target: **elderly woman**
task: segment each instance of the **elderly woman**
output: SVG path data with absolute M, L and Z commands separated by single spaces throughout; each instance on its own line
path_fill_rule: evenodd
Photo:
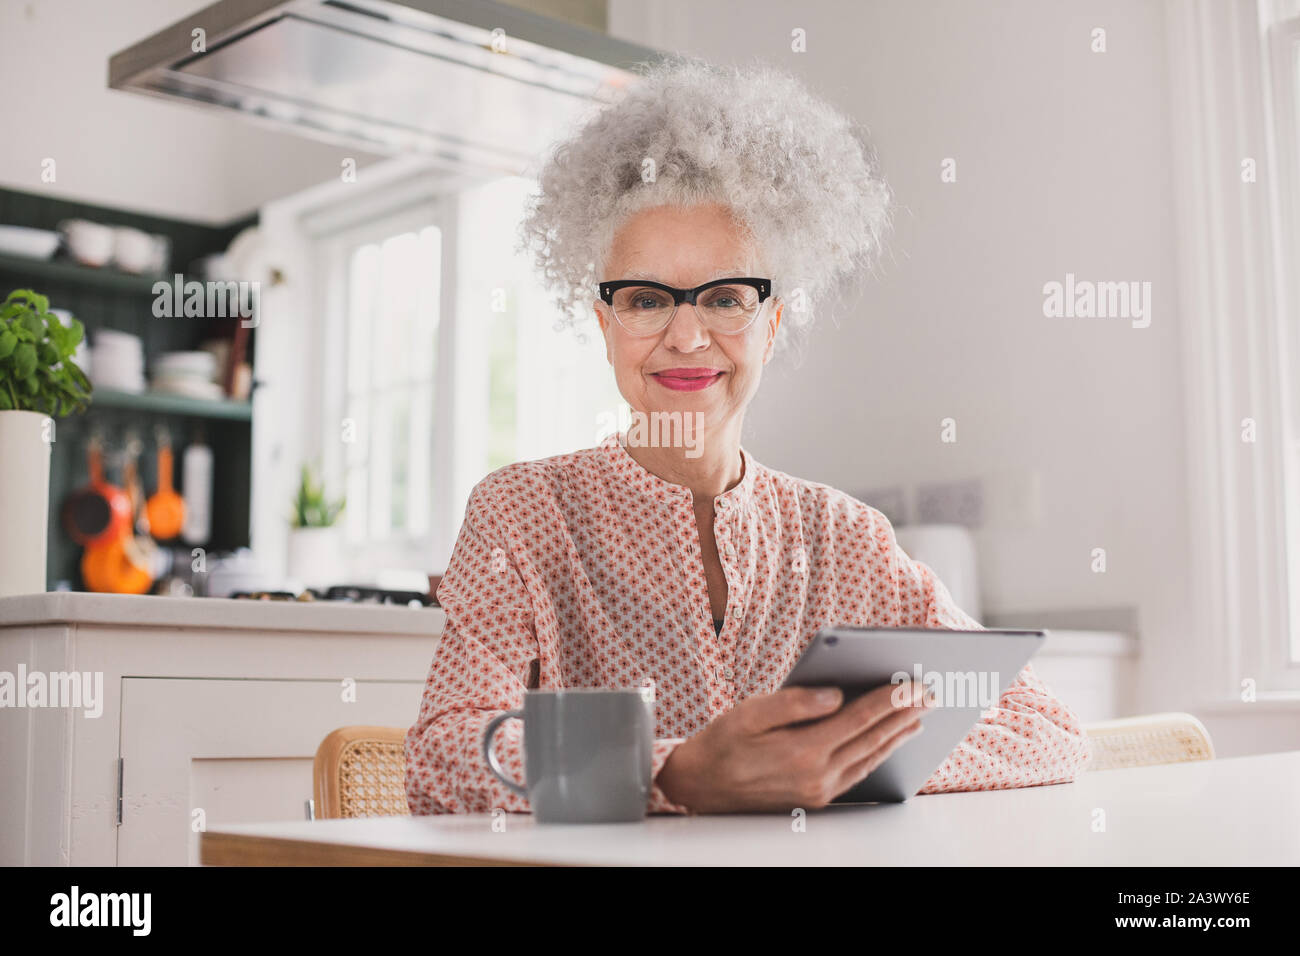
M 818 629 L 828 625 L 977 629 L 929 568 L 904 554 L 883 514 L 839 490 L 765 467 L 740 445 L 745 415 L 767 365 L 792 322 L 806 325 L 821 297 L 861 271 L 878 252 L 890 199 L 865 139 L 851 122 L 786 75 L 763 68 L 729 69 L 677 57 L 648 68 L 641 83 L 593 118 L 549 159 L 523 233 L 563 308 L 593 308 L 620 391 L 635 415 L 674 423 L 674 441 L 644 440 L 644 429 L 611 436 L 596 448 L 501 468 L 475 486 L 438 596 L 448 622 L 433 659 L 418 719 L 406 737 L 408 803 L 413 813 L 527 811 L 529 802 L 498 783 L 480 754 L 483 728 L 497 713 L 520 706 L 526 689 L 654 687 L 657 706 L 650 812 L 722 812 L 822 806 L 866 776 L 917 729 L 921 709 L 874 692 L 843 706 L 838 691 L 778 688 Z M 1026 667 L 920 792 L 1018 787 L 1071 781 L 1088 756 L 1080 721 Z M 507 721 L 494 744 L 505 772 L 523 779 L 522 727 Z

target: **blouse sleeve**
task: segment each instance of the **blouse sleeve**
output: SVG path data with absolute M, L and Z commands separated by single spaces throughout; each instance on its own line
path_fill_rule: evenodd
M 517 812 L 530 811 L 529 801 L 503 785 L 488 769 L 480 745 L 487 722 L 504 711 L 521 708 L 526 690 L 540 686 L 540 674 L 558 672 L 557 662 L 543 659 L 545 655 L 537 632 L 534 605 L 516 559 L 508 531 L 495 525 L 483 486 L 475 489 L 437 597 L 446 615 L 446 626 L 436 646 L 416 722 L 405 738 L 407 803 L 412 814 L 487 812 L 497 808 Z M 505 775 L 522 784 L 524 778 L 522 722 L 508 719 L 494 735 L 493 748 Z M 656 777 L 680 739 L 656 739 L 652 753 L 652 775 Z M 670 802 L 657 786 L 653 784 L 647 811 L 686 813 L 686 808 Z
M 1027 663 L 994 706 L 983 712 L 979 722 L 922 787 L 919 793 L 1001 789 L 1071 782 L 1090 758 L 1088 739 L 1078 718 L 1037 676 Z M 892 565 L 900 603 L 900 626 L 973 630 L 984 628 L 956 605 L 947 589 L 928 566 L 909 557 L 897 543 L 890 528 L 888 538 L 893 550 Z

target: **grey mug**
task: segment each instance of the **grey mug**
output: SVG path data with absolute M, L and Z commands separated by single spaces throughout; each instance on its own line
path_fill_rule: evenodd
M 508 788 L 529 800 L 535 819 L 540 823 L 604 823 L 643 821 L 650 792 L 654 725 L 652 691 L 637 689 L 616 690 L 579 688 L 562 690 L 531 690 L 526 693 L 523 709 L 504 712 L 491 720 L 485 727 L 482 750 L 490 771 Z M 490 746 L 496 730 L 508 719 L 521 719 L 524 724 L 524 752 L 525 786 L 507 777 Z

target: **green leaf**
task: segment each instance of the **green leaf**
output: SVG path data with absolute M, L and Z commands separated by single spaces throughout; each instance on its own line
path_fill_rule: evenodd
M 91 384 L 84 372 L 79 366 L 69 360 L 64 360 L 63 367 L 68 371 L 78 387 L 86 392 L 90 392 L 92 388 Z
M 19 320 L 19 325 L 23 328 L 27 330 L 32 337 L 32 341 L 38 340 L 44 337 L 46 329 L 45 325 L 37 315 L 29 312 L 23 315 Z
M 0 389 L 0 410 L 13 410 L 13 406 L 8 391 L 4 389 Z
M 13 352 L 17 342 L 17 336 L 8 329 L 0 333 L 0 359 L 7 357 Z
M 74 317 L 67 328 L 66 339 L 67 344 L 66 353 L 71 354 L 82 341 L 84 337 L 84 324 Z
M 37 355 L 35 346 L 28 343 L 22 343 L 14 351 L 14 362 L 16 375 L 20 379 L 28 379 L 33 373 L 37 364 Z

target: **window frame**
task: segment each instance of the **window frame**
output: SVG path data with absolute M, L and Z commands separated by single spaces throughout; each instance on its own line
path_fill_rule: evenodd
M 449 495 L 438 492 L 451 487 L 455 441 L 454 399 L 456 386 L 454 361 L 457 283 L 457 191 L 472 183 L 458 180 L 438 188 L 404 183 L 369 192 L 358 201 L 330 204 L 308 223 L 316 282 L 315 314 L 321 317 L 318 402 L 319 416 L 311 427 L 328 489 L 335 495 L 345 486 L 346 450 L 339 434 L 348 399 L 346 387 L 330 386 L 330 382 L 346 383 L 348 301 L 347 297 L 348 255 L 355 246 L 432 225 L 441 230 L 439 310 L 433 378 L 434 409 L 429 437 L 430 489 L 428 529 L 422 534 L 398 536 L 348 545 L 349 561 L 354 569 L 365 569 L 366 578 L 384 567 L 436 570 L 438 555 L 451 550 L 450 536 L 459 522 Z
M 1289 479 L 1286 386 L 1296 387 L 1294 365 L 1285 359 L 1288 303 L 1296 301 L 1294 279 L 1284 264 L 1296 238 L 1277 202 L 1284 189 L 1277 176 L 1298 132 L 1278 125 L 1277 80 L 1268 1 L 1241 5 L 1192 0 L 1166 3 L 1172 88 L 1184 94 L 1171 102 L 1179 245 L 1179 320 L 1183 328 L 1188 472 L 1189 610 L 1187 635 L 1175 646 L 1153 648 L 1143 657 L 1147 684 L 1214 710 L 1243 706 L 1249 688 L 1256 699 L 1300 705 L 1300 667 L 1289 658 L 1289 632 L 1294 626 L 1289 580 L 1300 554 L 1290 553 L 1286 522 L 1300 519 L 1288 504 L 1285 482 Z M 1239 174 L 1245 157 L 1256 159 L 1258 180 L 1247 185 Z M 1254 417 L 1257 431 L 1253 444 L 1241 440 L 1242 419 Z

